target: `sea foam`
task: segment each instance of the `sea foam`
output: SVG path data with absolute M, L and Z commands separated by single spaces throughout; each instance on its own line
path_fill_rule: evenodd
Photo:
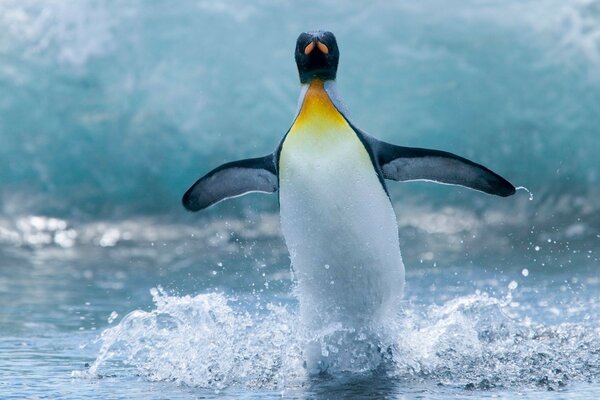
M 134 372 L 154 381 L 171 381 L 191 386 L 218 389 L 237 387 L 284 390 L 301 387 L 311 380 L 304 367 L 303 349 L 307 341 L 320 337 L 324 346 L 319 350 L 332 359 L 327 375 L 331 378 L 338 376 L 383 374 L 393 379 L 486 389 L 497 387 L 542 387 L 554 389 L 567 385 L 571 381 L 594 380 L 600 378 L 600 329 L 576 324 L 561 324 L 553 326 L 536 325 L 515 320 L 509 314 L 512 291 L 504 298 L 499 299 L 481 293 L 455 298 L 441 305 L 418 306 L 407 303 L 395 316 L 396 340 L 387 348 L 382 348 L 379 339 L 331 326 L 316 332 L 305 332 L 294 307 L 269 304 L 261 311 L 250 312 L 235 299 L 218 293 L 210 293 L 193 296 L 170 296 L 161 289 L 152 289 L 155 308 L 149 311 L 135 310 L 124 317 L 119 324 L 104 331 L 100 336 L 101 347 L 96 360 L 87 371 L 73 371 L 73 377 L 95 378 L 114 374 L 116 362 L 131 366 Z

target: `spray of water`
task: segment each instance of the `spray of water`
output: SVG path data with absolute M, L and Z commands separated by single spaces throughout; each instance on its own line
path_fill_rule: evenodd
M 418 307 L 407 303 L 395 317 L 394 341 L 383 349 L 381 338 L 328 326 L 317 332 L 305 332 L 296 311 L 270 303 L 263 312 L 250 312 L 240 308 L 237 299 L 214 293 L 180 297 L 170 296 L 160 289 L 151 290 L 155 307 L 152 311 L 135 310 L 124 317 L 119 324 L 104 331 L 100 338 L 102 345 L 97 358 L 87 371 L 73 371 L 73 377 L 94 378 L 113 373 L 114 363 L 118 361 L 134 367 L 135 371 L 151 380 L 172 381 L 193 386 L 217 389 L 235 386 L 250 388 L 290 389 L 302 386 L 310 379 L 304 366 L 304 350 L 307 343 L 315 340 L 323 345 L 318 349 L 331 360 L 328 375 L 383 373 L 392 378 L 408 381 L 412 380 L 477 388 L 506 387 L 537 387 L 558 388 L 572 381 L 596 379 L 600 376 L 600 329 L 589 329 L 571 323 L 548 327 L 522 323 L 511 318 L 509 312 L 513 292 L 519 286 L 511 283 L 506 297 L 499 299 L 480 293 L 459 297 L 439 306 Z
M 534 197 L 533 193 L 527 188 L 523 186 L 519 186 L 515 188 L 517 191 L 522 190 L 528 193 L 529 195 L 529 200 L 532 201 L 533 201 Z

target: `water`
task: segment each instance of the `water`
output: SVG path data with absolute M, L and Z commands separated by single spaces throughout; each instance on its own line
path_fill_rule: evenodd
M 597 256 L 592 250 L 574 265 L 563 255 L 567 266 L 545 265 L 518 254 L 506 261 L 454 263 L 406 249 L 407 289 L 404 303 L 395 320 L 397 336 L 389 353 L 382 362 L 374 348 L 355 343 L 357 371 L 351 375 L 340 370 L 325 378 L 308 377 L 303 367 L 302 348 L 313 333 L 304 332 L 298 318 L 288 259 L 279 232 L 276 214 L 264 214 L 253 220 L 231 218 L 208 220 L 201 226 L 166 222 L 159 218 L 72 225 L 62 220 L 21 220 L 12 231 L 15 243 L 3 246 L 0 300 L 3 306 L 0 322 L 2 358 L 0 364 L 3 397 L 29 395 L 81 398 L 94 394 L 102 398 L 110 396 L 165 398 L 215 397 L 224 393 L 234 397 L 331 397 L 381 393 L 397 399 L 403 396 L 512 397 L 517 392 L 535 399 L 551 390 L 562 392 L 566 398 L 589 398 L 600 389 L 600 343 Z M 476 231 L 437 234 L 403 223 L 400 232 L 413 231 L 420 242 L 431 236 L 461 242 L 463 250 L 477 246 Z M 539 244 L 539 259 L 561 251 L 565 242 L 544 242 Z M 464 217 L 448 210 L 430 214 L 435 220 L 445 214 L 447 229 Z M 406 244 L 412 240 L 405 232 L 400 238 Z M 61 240 L 68 233 L 76 238 L 71 242 Z
M 342 398 L 550 398 L 597 399 L 600 389 L 599 169 L 600 39 L 600 3 L 596 1 L 468 1 L 452 7 L 434 0 L 412 5 L 329 1 L 314 7 L 284 2 L 179 2 L 176 8 L 169 2 L 79 2 L 7 0 L 0 7 L 0 398 Z M 298 89 L 292 50 L 298 32 L 317 27 L 335 31 L 341 48 L 339 86 L 356 124 L 384 140 L 405 145 L 441 148 L 478 160 L 531 191 L 502 200 L 466 190 L 422 183 L 389 185 L 400 227 L 400 241 L 408 276 L 403 306 L 390 319 L 395 334 L 390 338 L 365 337 L 329 326 L 318 332 L 303 331 L 287 252 L 280 234 L 276 196 L 253 195 L 217 206 L 203 214 L 186 214 L 178 199 L 198 175 L 227 160 L 270 153 L 292 121 Z M 307 340 L 335 337 L 320 349 L 334 360 L 328 376 L 308 377 L 303 366 L 302 351 Z M 352 349 L 352 358 L 344 357 L 340 348 Z

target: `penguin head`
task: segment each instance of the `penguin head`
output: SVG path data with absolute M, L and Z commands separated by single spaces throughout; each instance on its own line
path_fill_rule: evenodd
M 336 76 L 339 58 L 339 52 L 335 36 L 331 32 L 325 31 L 302 32 L 297 39 L 295 54 L 295 58 L 299 73 L 300 81 L 304 84 L 316 79 L 323 80 L 334 80 Z

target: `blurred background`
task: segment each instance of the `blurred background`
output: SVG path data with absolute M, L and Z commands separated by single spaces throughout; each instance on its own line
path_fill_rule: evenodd
M 600 165 L 597 157 L 600 147 L 600 3 L 592 0 L 496 1 L 466 1 L 449 8 L 441 1 L 409 2 L 326 2 L 309 7 L 291 2 L 183 1 L 176 8 L 170 2 L 83 2 L 7 0 L 0 5 L 0 246 L 29 244 L 38 241 L 61 245 L 53 236 L 26 237 L 48 227 L 28 221 L 29 216 L 57 217 L 65 227 L 101 220 L 115 222 L 138 218 L 195 224 L 206 218 L 228 215 L 245 218 L 254 213 L 277 213 L 277 196 L 253 195 L 220 205 L 200 215 L 187 215 L 180 204 L 181 194 L 202 174 L 225 161 L 270 153 L 290 126 L 300 90 L 292 51 L 299 31 L 328 28 L 337 35 L 341 50 L 338 83 L 356 124 L 379 139 L 402 145 L 444 149 L 480 162 L 534 193 L 533 203 L 524 191 L 509 199 L 496 199 L 462 189 L 419 183 L 389 184 L 401 225 L 430 233 L 451 233 L 475 229 L 485 220 L 485 233 L 510 223 L 511 237 L 493 236 L 486 245 L 527 246 L 552 234 L 568 241 L 590 241 L 597 246 L 600 215 Z
M 597 154 L 600 149 L 600 5 L 594 1 L 467 1 L 448 9 L 442 1 L 430 1 L 417 5 L 397 2 L 345 3 L 330 1 L 309 7 L 287 2 L 223 2 L 183 1 L 176 8 L 169 2 L 83 2 L 7 0 L 0 7 L 0 65 L 1 209 L 3 215 L 44 214 L 65 217 L 111 218 L 116 215 L 181 214 L 180 195 L 200 174 L 227 160 L 272 152 L 291 123 L 299 90 L 292 50 L 300 31 L 319 28 L 333 30 L 342 48 L 338 82 L 356 124 L 379 138 L 404 145 L 447 149 L 484 163 L 553 204 L 573 202 L 572 212 L 581 212 L 586 202 L 592 208 L 600 180 Z M 456 197 L 453 189 L 436 190 L 434 197 Z M 477 196 L 460 193 L 461 204 L 476 201 Z M 409 187 L 407 197 L 428 189 Z
M 285 1 L 117 1 L 3 0 L 0 4 L 0 310 L 0 334 L 37 337 L 40 332 L 89 332 L 106 325 L 113 310 L 120 316 L 136 307 L 150 307 L 149 287 L 159 284 L 183 294 L 214 290 L 255 295 L 257 288 L 291 301 L 289 263 L 279 229 L 276 196 L 254 194 L 227 202 L 199 214 L 188 214 L 180 204 L 181 195 L 200 176 L 223 162 L 272 153 L 292 122 L 300 87 L 292 52 L 299 32 L 321 28 L 336 33 L 341 53 L 337 83 L 356 125 L 380 139 L 400 145 L 444 149 L 479 162 L 533 193 L 533 201 L 524 190 L 507 199 L 497 198 L 461 188 L 421 183 L 388 183 L 400 226 L 401 245 L 408 271 L 407 299 L 414 299 L 433 283 L 414 277 L 425 272 L 441 285 L 450 277 L 475 268 L 490 274 L 451 282 L 468 293 L 476 288 L 503 291 L 509 281 L 526 279 L 558 292 L 565 282 L 583 292 L 581 313 L 590 312 L 589 287 L 598 288 L 597 272 L 600 226 L 600 2 L 596 0 L 468 0 L 449 5 L 447 1 L 399 2 L 322 1 L 317 3 Z M 97 350 L 81 353 L 68 335 L 63 350 L 84 360 L 93 360 Z M 578 318 L 584 314 L 567 315 L 547 313 L 543 320 Z M 445 301 L 457 294 L 451 290 L 439 290 L 435 301 Z M 584 278 L 572 283 L 569 272 L 576 265 Z M 54 350 L 35 340 L 41 352 Z M 9 341 L 4 350 L 18 353 Z M 544 275 L 558 273 L 546 282 Z
M 175 8 L 170 2 L 83 2 L 8 0 L 0 4 L 0 86 L 3 94 L 0 103 L 0 213 L 3 227 L 20 216 L 38 215 L 62 218 L 69 222 L 151 216 L 185 219 L 179 197 L 196 178 L 224 161 L 270 153 L 290 126 L 299 90 L 293 55 L 294 40 L 302 30 L 321 28 L 334 31 L 342 48 L 338 82 L 356 124 L 381 139 L 403 145 L 445 149 L 483 163 L 518 185 L 527 186 L 536 196 L 535 203 L 525 204 L 525 193 L 501 203 L 526 213 L 518 215 L 523 224 L 549 225 L 593 238 L 598 225 L 600 166 L 596 155 L 600 149 L 600 3 L 591 0 L 518 2 L 467 1 L 448 9 L 442 1 L 427 1 L 419 5 L 396 2 L 326 2 L 310 8 L 290 2 L 222 2 L 184 1 Z M 394 200 L 404 205 L 417 198 L 419 204 L 449 205 L 469 211 L 498 202 L 461 189 L 418 184 L 391 184 Z M 255 195 L 211 209 L 212 214 L 246 209 L 276 211 L 277 198 Z

